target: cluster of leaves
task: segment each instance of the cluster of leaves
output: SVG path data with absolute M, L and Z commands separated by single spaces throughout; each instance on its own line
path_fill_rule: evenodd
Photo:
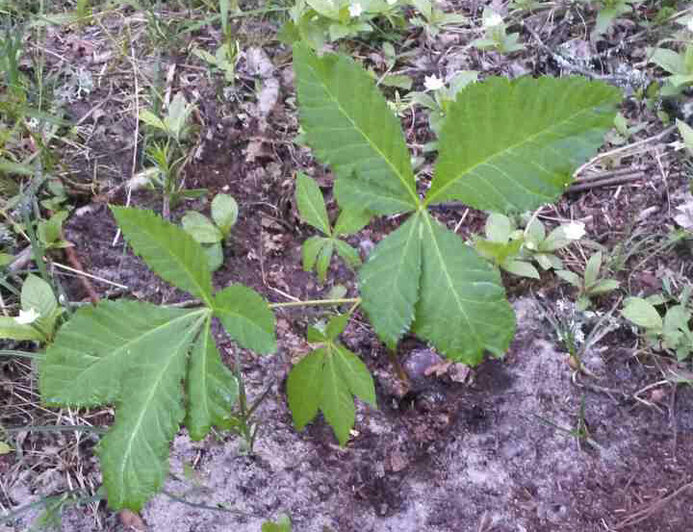
M 474 40 L 471 45 L 482 50 L 496 50 L 501 53 L 511 53 L 524 49 L 524 45 L 519 43 L 519 33 L 507 33 L 507 27 L 501 15 L 488 7 L 484 9 L 482 17 L 482 25 L 485 33 L 484 37 Z
M 591 34 L 591 40 L 597 40 L 601 35 L 605 34 L 615 21 L 619 17 L 632 11 L 635 5 L 641 3 L 641 0 L 600 0 L 595 25 Z
M 675 96 L 681 94 L 684 89 L 693 85 L 693 16 L 679 19 L 677 22 L 685 27 L 677 38 L 672 39 L 673 43 L 680 42 L 684 43 L 679 52 L 670 48 L 656 47 L 648 50 L 647 54 L 650 61 L 658 66 L 669 74 L 661 91 L 663 96 Z
M 344 446 L 355 423 L 355 410 L 352 396 L 356 396 L 368 404 L 376 405 L 375 389 L 372 377 L 364 363 L 337 340 L 349 321 L 349 314 L 332 317 L 326 325 L 309 327 L 307 334 L 308 342 L 319 345 L 293 367 L 287 380 L 287 395 L 296 428 L 300 430 L 315 418 L 319 410 L 333 429 L 340 444 Z
M 229 41 L 221 44 L 217 49 L 214 55 L 200 48 L 194 48 L 191 52 L 195 55 L 209 66 L 223 73 L 226 82 L 233 84 L 236 78 L 236 67 L 241 54 L 240 45 L 238 41 Z
M 575 77 L 508 80 L 494 77 L 465 87 L 451 104 L 442 126 L 434 178 L 424 200 L 419 199 L 409 153 L 400 125 L 366 71 L 348 58 L 330 53 L 318 57 L 306 44 L 294 44 L 294 60 L 301 126 L 318 160 L 331 166 L 337 177 L 333 191 L 342 209 L 366 210 L 377 215 L 408 214 L 408 220 L 378 244 L 358 273 L 363 306 L 380 338 L 391 348 L 410 329 L 449 358 L 471 364 L 479 364 L 485 352 L 502 357 L 514 335 L 514 317 L 496 269 L 433 218 L 427 207 L 446 201 L 459 201 L 475 208 L 500 213 L 525 212 L 558 197 L 570 180 L 573 168 L 595 153 L 613 122 L 620 91 L 605 84 Z
M 691 329 L 691 312 L 690 303 L 691 287 L 687 286 L 677 299 L 663 294 L 655 294 L 646 298 L 634 297 L 629 298 L 625 301 L 622 315 L 631 322 L 644 330 L 645 338 L 652 347 L 668 350 L 676 353 L 678 360 L 682 361 L 688 358 L 693 350 L 693 333 Z
M 411 18 L 409 22 L 414 26 L 423 28 L 426 34 L 431 38 L 435 38 L 445 27 L 463 24 L 467 21 L 466 17 L 457 13 L 448 13 L 437 7 L 435 3 L 430 0 L 411 0 L 411 4 L 417 9 L 420 15 Z
M 23 282 L 20 297 L 20 311 L 16 317 L 0 316 L 0 339 L 9 339 L 17 341 L 34 341 L 42 343 L 50 341 L 53 337 L 57 320 L 64 310 L 59 306 L 51 286 L 37 275 L 29 274 Z
M 557 270 L 555 274 L 579 290 L 577 305 L 578 310 L 584 310 L 590 307 L 591 302 L 591 298 L 616 290 L 619 286 L 619 282 L 614 279 L 604 278 L 602 268 L 603 257 L 601 252 L 597 252 L 588 259 L 582 278 L 575 273 L 569 270 Z
M 368 212 L 352 210 L 345 210 L 341 212 L 333 228 L 331 228 L 323 196 L 318 185 L 310 178 L 300 172 L 297 177 L 296 188 L 296 200 L 300 216 L 305 222 L 321 232 L 324 236 L 312 236 L 303 243 L 303 267 L 306 272 L 315 269 L 321 282 L 325 281 L 328 268 L 334 251 L 350 266 L 355 268 L 361 264 L 360 256 L 357 250 L 340 238 L 357 232 L 367 225 L 370 220 L 371 216 Z
M 225 242 L 237 220 L 238 214 L 238 204 L 232 196 L 220 193 L 215 196 L 211 204 L 211 219 L 196 211 L 189 211 L 182 217 L 182 227 L 189 234 L 202 246 L 206 254 L 210 271 L 216 271 L 223 263 L 223 254 L 222 243 Z
M 391 25 L 400 27 L 404 25 L 404 21 L 399 0 L 297 0 L 290 12 L 290 19 L 281 30 L 282 38 L 288 42 L 303 41 L 309 44 L 315 49 L 320 49 L 328 42 L 333 42 L 341 39 L 355 37 L 362 33 L 372 31 L 375 18 L 382 17 L 389 21 Z
M 161 278 L 202 301 L 202 307 L 186 309 L 159 306 L 139 301 L 103 301 L 97 305 L 79 309 L 68 323 L 59 329 L 40 366 L 40 388 L 43 399 L 48 405 L 87 407 L 108 404 L 115 405 L 116 415 L 115 423 L 100 442 L 98 452 L 109 504 L 112 509 L 129 508 L 136 511 L 162 486 L 168 472 L 169 443 L 184 420 L 192 439 L 201 440 L 213 427 L 228 428 L 233 424 L 231 412 L 238 394 L 238 381 L 222 362 L 211 332 L 212 317 L 218 318 L 229 336 L 239 345 L 259 353 L 272 353 L 276 350 L 275 318 L 266 301 L 254 291 L 242 285 L 231 285 L 215 293 L 212 288 L 211 276 L 204 250 L 189 234 L 148 211 L 113 207 L 112 211 L 124 236 L 134 251 Z M 185 399 L 180 392 L 185 381 Z
M 499 213 L 491 213 L 487 219 L 485 226 L 485 238 L 477 236 L 474 240 L 474 247 L 479 254 L 502 269 L 512 274 L 529 278 L 540 279 L 539 271 L 530 263 L 535 262 L 544 270 L 554 269 L 559 270 L 563 269 L 562 261 L 556 256 L 555 252 L 580 239 L 584 234 L 584 230 L 581 225 L 575 223 L 565 224 L 557 227 L 547 234 L 543 223 L 535 217 L 531 219 L 524 230 L 517 228 L 513 220 L 509 217 Z

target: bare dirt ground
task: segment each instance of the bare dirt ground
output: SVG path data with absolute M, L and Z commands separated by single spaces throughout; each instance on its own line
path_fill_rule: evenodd
M 266 358 L 243 351 L 243 373 L 251 398 L 270 390 L 259 411 L 261 430 L 252 456 L 242 454 L 239 439 L 223 434 L 193 444 L 183 429 L 172 444 L 171 474 L 164 491 L 141 512 L 146 529 L 159 532 L 258 531 L 264 521 L 288 513 L 296 531 L 472 531 L 476 532 L 611 531 L 682 532 L 693 528 L 693 388 L 672 382 L 691 366 L 644 349 L 633 329 L 612 310 L 624 294 L 650 294 L 660 290 L 664 277 L 683 287 L 692 278 L 690 240 L 655 254 L 649 246 L 634 251 L 623 242 L 663 243 L 674 227 L 675 208 L 687 200 L 690 173 L 671 149 L 672 136 L 663 135 L 634 149 L 610 156 L 589 171 L 596 173 L 628 168 L 639 174 L 635 181 L 571 192 L 541 214 L 547 223 L 570 219 L 585 222 L 589 238 L 609 248 L 611 259 L 623 258 L 623 269 L 614 272 L 624 290 L 600 299 L 596 314 L 576 311 L 574 291 L 547 274 L 540 282 L 505 278 L 518 321 L 517 337 L 504 359 L 488 361 L 474 369 L 453 365 L 428 373 L 441 359 L 415 338 L 405 338 L 397 353 L 410 382 L 399 380 L 386 351 L 358 311 L 342 339 L 365 362 L 375 377 L 378 409 L 358 404 L 356 428 L 348 445 L 339 449 L 329 427 L 321 419 L 299 433 L 293 428 L 284 390 L 290 366 L 308 351 L 304 330 L 328 311 L 303 309 L 278 311 L 279 352 Z M 301 244 L 313 231 L 300 223 L 293 200 L 295 171 L 306 170 L 329 194 L 333 176 L 312 160 L 309 149 L 293 144 L 297 123 L 289 49 L 275 40 L 277 20 L 247 18 L 237 28 L 243 42 L 238 84 L 225 92 L 220 81 L 178 54 L 162 54 L 156 67 L 167 74 L 166 90 L 181 91 L 198 107 L 196 155 L 186 171 L 186 186 L 233 194 L 242 209 L 222 266 L 213 278 L 217 288 L 241 281 L 275 302 L 323 297 L 336 285 L 344 285 L 350 298 L 358 294 L 353 271 L 334 261 L 325 287 L 301 268 Z M 159 280 L 120 245 L 112 245 L 117 230 L 106 203 L 161 209 L 161 198 L 151 191 L 127 192 L 136 140 L 133 108 L 134 77 L 145 87 L 154 69 L 143 21 L 135 11 L 125 8 L 99 25 L 50 30 L 55 70 L 67 62 L 92 73 L 96 86 L 67 106 L 84 148 L 64 156 L 77 206 L 65 230 L 86 272 L 126 286 L 127 290 L 92 281 L 101 298 L 131 297 L 169 304 L 186 297 Z M 577 69 L 622 86 L 627 96 L 659 75 L 645 60 L 645 47 L 658 41 L 656 32 L 646 32 L 627 17 L 595 46 L 577 13 L 593 18 L 594 11 L 568 8 L 529 15 L 520 31 L 527 50 L 508 56 L 471 49 L 472 31 L 444 32 L 432 40 L 416 33 L 402 48 L 411 53 L 403 68 L 419 86 L 431 72 L 444 77 L 464 68 L 508 76 L 576 73 Z M 101 478 L 93 451 L 97 434 L 25 430 L 14 434 L 17 452 L 0 456 L 3 507 L 14 510 L 69 491 L 96 494 Z M 112 411 L 52 413 L 38 406 L 35 377 L 29 362 L 1 361 L 0 401 L 4 426 L 109 424 Z M 67 531 L 128 530 L 125 523 L 98 501 L 65 506 L 58 528 Z M 609 332 L 583 354 L 588 374 L 575 372 L 551 322 L 559 317 L 586 336 L 606 322 Z M 629 143 L 657 136 L 666 128 L 647 105 L 629 97 L 621 109 L 627 118 L 646 125 Z M 482 230 L 484 213 L 446 206 L 436 216 L 465 238 Z M 380 219 L 350 239 L 364 257 L 391 228 L 393 220 Z M 418 155 L 431 136 L 423 112 L 408 112 L 402 124 Z M 30 530 L 44 509 L 37 503 L 0 531 Z M 447 2 L 441 8 L 470 16 L 480 13 L 481 2 Z M 129 53 L 115 60 L 118 38 L 126 28 L 137 36 Z M 71 301 L 86 300 L 83 284 L 74 278 L 63 278 Z M 353 51 L 369 64 L 382 69 L 378 55 L 362 42 Z M 208 212 L 208 204 L 198 199 L 173 210 L 174 221 L 193 208 Z M 206 28 L 185 38 L 214 44 L 220 35 Z M 232 366 L 234 346 L 218 335 L 225 362 Z M 582 248 L 563 257 L 568 264 L 585 264 Z M 557 49 L 572 60 L 572 73 L 555 59 Z M 427 187 L 431 159 L 424 164 L 419 185 Z M 261 78 L 272 89 L 258 96 L 254 84 Z

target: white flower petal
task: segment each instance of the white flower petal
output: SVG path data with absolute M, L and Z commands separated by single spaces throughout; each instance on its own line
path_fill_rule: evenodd
M 493 12 L 490 16 L 486 17 L 483 21 L 483 25 L 486 27 L 494 27 L 503 24 L 503 20 L 502 16 L 497 13 Z
M 425 89 L 429 91 L 433 91 L 441 89 L 445 86 L 443 81 L 435 75 L 425 76 L 425 80 L 424 83 Z
M 357 2 L 350 4 L 348 9 L 349 11 L 349 15 L 353 18 L 359 17 L 362 14 L 363 10 L 361 4 Z
M 34 308 L 30 308 L 28 311 L 20 310 L 19 315 L 13 319 L 19 324 L 30 324 L 37 320 L 41 316 Z
M 563 231 L 566 238 L 570 240 L 578 240 L 584 236 L 586 232 L 584 223 L 580 222 L 572 222 L 563 226 Z

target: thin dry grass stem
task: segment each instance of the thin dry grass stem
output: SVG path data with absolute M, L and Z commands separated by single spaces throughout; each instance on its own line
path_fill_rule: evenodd
M 644 507 L 631 513 L 628 517 L 616 525 L 611 527 L 614 530 L 622 530 L 629 527 L 632 527 L 646 520 L 651 517 L 657 512 L 665 507 L 670 502 L 686 490 L 693 487 L 693 480 L 683 485 L 667 496 L 661 497 L 651 503 L 644 505 Z

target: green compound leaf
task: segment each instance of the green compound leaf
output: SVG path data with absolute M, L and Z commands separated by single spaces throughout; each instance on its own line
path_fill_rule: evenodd
M 275 330 L 276 322 L 275 317 L 264 298 L 252 289 L 242 285 L 232 285 L 215 294 L 213 306 L 214 314 L 221 322 L 229 335 L 241 346 L 262 354 L 273 353 L 276 349 L 276 341 Z
M 190 358 L 186 383 L 187 387 L 188 406 L 185 424 L 193 440 L 202 440 L 209 431 L 212 425 L 222 428 L 229 428 L 231 420 L 231 410 L 236 401 L 238 394 L 238 384 L 236 378 L 222 362 L 217 348 L 211 333 L 211 319 L 207 319 L 203 330 L 195 342 Z
M 124 237 L 137 255 L 141 257 L 154 272 L 166 281 L 210 304 L 212 291 L 211 276 L 205 254 L 202 248 L 188 233 L 164 220 L 150 211 L 110 206 Z
M 100 442 L 98 452 L 101 462 L 104 483 L 107 493 L 109 506 L 114 509 L 127 508 L 138 511 L 149 498 L 161 489 L 168 473 L 169 443 L 177 432 L 185 414 L 182 395 L 180 391 L 181 383 L 185 375 L 186 355 L 204 319 L 198 311 L 185 326 L 180 326 L 174 335 L 177 339 L 171 350 L 161 348 L 147 353 L 139 353 L 140 357 L 132 360 L 125 382 L 127 389 L 122 392 L 116 407 L 116 422 Z
M 340 240 L 334 239 L 335 250 L 337 253 L 349 266 L 353 268 L 357 267 L 361 264 L 361 260 L 358 251 L 346 242 Z
M 316 266 L 316 270 L 320 283 L 324 283 L 326 279 L 327 273 L 334 250 L 334 240 L 330 239 L 326 239 L 317 257 Z
M 322 192 L 317 184 L 314 180 L 300 172 L 297 177 L 296 188 L 296 199 L 297 205 L 301 218 L 307 223 L 320 231 L 324 234 L 329 236 L 331 233 L 328 216 Z
M 315 418 L 319 409 L 333 429 L 341 446 L 348 442 L 349 434 L 355 423 L 355 409 L 352 396 L 358 397 L 368 404 L 376 405 L 375 391 L 372 377 L 364 363 L 354 354 L 338 343 L 328 340 L 325 347 L 313 351 L 292 368 L 288 378 L 287 387 L 288 400 L 296 427 L 299 431 Z
M 401 336 L 408 331 L 414 319 L 416 302 L 419 296 L 419 280 L 421 273 L 421 232 L 423 228 L 420 215 L 414 215 L 399 228 L 379 243 L 359 271 L 359 282 L 363 308 L 367 313 L 378 335 L 390 348 L 394 347 Z
M 205 319 L 209 319 L 210 311 L 206 309 L 186 310 L 159 307 L 143 302 L 103 302 L 97 306 L 79 309 L 68 323 L 60 329 L 53 344 L 48 349 L 40 367 L 40 387 L 43 399 L 49 404 L 64 406 L 90 406 L 113 402 L 116 407 L 116 422 L 100 443 L 99 452 L 109 506 L 114 509 L 129 508 L 136 511 L 161 487 L 168 472 L 168 446 L 184 416 L 184 411 L 180 386 L 185 374 L 186 356 Z
M 48 347 L 45 358 L 40 367 L 40 389 L 43 400 L 49 404 L 75 406 L 93 406 L 116 401 L 120 396 L 126 372 L 145 357 L 173 352 L 186 334 L 186 328 L 200 316 L 200 311 L 159 307 L 148 303 L 131 301 L 105 302 L 93 307 L 83 307 L 60 329 L 53 344 Z
M 443 227 L 425 213 L 423 219 L 421 295 L 416 307 L 416 317 L 413 329 L 417 335 L 432 342 L 439 351 L 449 358 L 472 365 L 481 362 L 485 350 L 495 356 L 501 357 L 508 348 L 515 332 L 515 320 L 513 311 L 506 298 L 499 273 L 478 255 L 456 235 Z
M 565 189 L 575 168 L 594 154 L 603 143 L 603 134 L 612 127 L 616 105 L 621 99 L 620 90 L 600 82 L 591 82 L 579 77 L 557 78 L 546 77 L 537 79 L 523 78 L 512 81 L 502 78 L 491 78 L 484 82 L 472 84 L 463 89 L 449 109 L 440 137 L 438 160 L 433 181 L 426 198 L 425 205 L 456 200 L 478 209 L 502 212 L 533 210 L 542 204 L 555 200 Z
M 344 236 L 356 233 L 365 227 L 370 221 L 372 217 L 370 212 L 350 209 L 342 210 L 336 222 L 334 229 L 334 236 Z
M 341 206 L 348 209 L 365 210 L 380 214 L 388 214 L 415 210 L 419 204 L 409 153 L 398 121 L 387 105 L 386 101 L 367 72 L 349 58 L 328 53 L 319 58 L 303 43 L 294 44 L 294 63 L 301 124 L 305 131 L 308 142 L 321 162 L 329 165 L 338 177 L 335 187 L 335 194 Z

